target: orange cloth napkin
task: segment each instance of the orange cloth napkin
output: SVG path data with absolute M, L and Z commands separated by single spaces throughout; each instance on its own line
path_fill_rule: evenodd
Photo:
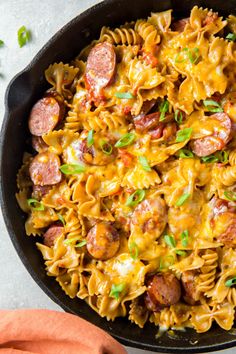
M 126 350 L 114 339 L 104 331 L 84 320 L 74 315 L 56 311 L 36 309 L 37 310 L 0 310 L 0 353 L 13 354 L 95 354 L 127 354 Z

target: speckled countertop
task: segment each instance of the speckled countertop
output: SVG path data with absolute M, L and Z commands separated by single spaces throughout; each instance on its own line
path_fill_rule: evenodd
M 0 51 L 0 122 L 2 122 L 4 111 L 4 96 L 7 85 L 13 76 L 24 68 L 31 60 L 39 50 L 60 28 L 74 17 L 91 6 L 99 2 L 96 0 L 38 0 L 0 0 L 0 38 L 5 42 L 5 46 Z M 46 308 L 50 309 L 61 310 L 54 302 L 50 300 L 32 279 L 22 264 L 15 251 L 7 233 L 3 220 L 2 215 L 0 215 L 0 270 L 0 308 L 8 309 L 25 308 Z M 24 47 L 20 49 L 17 42 L 17 31 L 23 24 L 32 31 L 32 41 Z M 152 353 L 135 349 L 127 348 L 129 354 Z M 232 354 L 236 352 L 236 349 L 229 349 L 224 351 L 224 354 Z

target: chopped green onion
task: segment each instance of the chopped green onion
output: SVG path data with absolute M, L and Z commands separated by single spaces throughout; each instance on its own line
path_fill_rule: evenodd
M 228 157 L 229 159 L 229 151 L 221 150 L 222 151 L 218 151 L 215 155 L 218 157 L 219 161 L 219 162 L 223 163 L 227 163 L 229 161 Z
M 87 146 L 90 147 L 94 144 L 94 137 L 93 139 L 94 130 L 93 129 L 88 132 L 87 141 Z
M 215 112 L 213 113 L 223 112 L 223 109 L 219 103 L 213 100 L 204 100 L 203 103 L 205 107 L 206 107 L 209 112 Z
M 135 134 L 133 133 L 128 133 L 124 135 L 122 136 L 124 137 L 122 137 L 116 142 L 115 147 L 119 148 L 130 145 L 135 139 Z
M 115 95 L 115 97 L 122 99 L 132 99 L 135 97 L 129 92 L 116 92 Z
M 31 198 L 27 199 L 27 202 L 30 208 L 31 206 L 33 210 L 36 211 L 42 211 L 44 210 L 44 206 L 42 202 L 40 202 L 36 199 Z
M 77 248 L 79 248 L 84 246 L 88 243 L 86 242 L 88 241 L 84 240 L 74 246 Z
M 184 58 L 180 59 L 181 55 L 182 55 L 182 51 L 176 55 L 175 59 L 175 63 L 182 63 L 186 61 L 186 59 Z
M 171 248 L 173 248 L 177 245 L 176 244 L 174 237 L 169 235 L 165 235 L 164 238 L 165 243 Z
M 21 26 L 23 27 L 20 27 L 17 33 L 18 37 L 18 43 L 20 47 L 20 48 L 24 46 L 28 41 L 29 43 L 30 38 L 30 34 L 29 30 L 27 30 L 25 26 Z
M 211 155 L 207 156 L 201 158 L 202 162 L 207 163 L 213 163 L 218 162 L 218 160 L 217 156 Z
M 113 148 L 111 144 L 104 140 L 103 140 L 100 142 L 100 146 L 104 154 L 108 155 L 112 155 L 111 154 L 113 150 Z
M 236 39 L 236 34 L 234 33 L 229 33 L 226 37 L 227 40 L 231 41 L 235 41 Z
M 168 113 L 169 107 L 169 102 L 166 100 L 162 102 L 160 106 L 159 110 L 161 113 L 159 121 L 161 121 L 165 120 L 165 115 L 167 111 Z
M 127 206 L 128 206 L 132 207 L 137 205 L 144 199 L 145 195 L 145 190 L 137 189 L 139 190 L 137 190 L 127 198 L 126 205 Z
M 61 221 L 64 226 L 65 226 L 65 220 L 63 216 L 62 215 L 58 213 L 57 215 L 59 220 Z
M 137 259 L 139 252 L 139 250 L 137 244 L 135 242 L 131 242 L 129 246 L 129 250 L 131 258 L 133 258 L 135 260 Z
M 191 63 L 194 64 L 197 62 L 200 56 L 199 53 L 199 48 L 194 48 L 190 50 L 188 50 L 188 56 Z
M 231 191 L 224 191 L 224 195 L 226 198 L 227 199 L 230 201 L 231 201 L 235 202 L 236 200 L 236 193 L 235 193 Z
M 143 169 L 143 170 L 147 171 L 151 171 L 152 170 L 150 166 L 146 157 L 144 156 L 139 156 L 138 158 L 139 162 L 141 165 Z
M 78 174 L 84 172 L 85 172 L 85 167 L 83 165 L 77 164 L 65 164 L 61 166 L 60 167 L 60 171 L 65 174 L 69 174 L 73 175 L 74 174 Z
M 183 205 L 190 196 L 190 194 L 188 193 L 184 193 L 178 200 L 176 203 L 176 207 L 177 205 L 178 207 Z
M 166 269 L 164 268 L 169 268 L 170 266 L 174 264 L 174 257 L 171 255 L 169 255 L 163 258 L 161 257 L 160 259 L 159 270 Z
M 175 121 L 179 124 L 178 125 L 182 124 L 183 116 L 182 112 L 181 111 L 177 109 L 175 112 L 174 117 Z
M 120 295 L 124 289 L 125 288 L 125 284 L 122 283 L 117 285 L 113 284 L 112 285 L 111 290 L 109 294 L 109 296 L 115 298 L 117 300 L 118 300 Z
M 184 230 L 181 234 L 181 243 L 183 247 L 187 247 L 188 243 L 189 234 L 188 230 Z
M 4 41 L 2 40 L 0 40 L 0 47 L 4 46 Z
M 177 131 L 176 143 L 177 142 L 182 142 L 188 140 L 191 136 L 192 132 L 192 128 L 187 128 Z
M 186 158 L 184 159 L 189 158 L 193 158 L 194 156 L 194 155 L 191 150 L 185 149 L 180 149 L 178 152 L 178 156 L 181 158 Z
M 180 250 L 175 250 L 175 253 L 178 255 L 182 256 L 186 256 L 187 252 L 186 254 L 186 251 Z
M 68 245 L 74 242 L 75 242 L 79 241 L 78 237 L 73 237 L 75 238 L 69 238 L 65 240 L 64 239 L 64 244 Z
M 234 278 L 229 279 L 225 282 L 225 286 L 228 287 L 230 287 L 236 285 L 236 277 L 232 277 Z

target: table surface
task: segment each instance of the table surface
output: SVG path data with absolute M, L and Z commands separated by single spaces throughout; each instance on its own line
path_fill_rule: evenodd
M 96 0 L 35 0 L 0 0 L 0 39 L 5 42 L 5 46 L 0 49 L 0 124 L 4 114 L 4 96 L 6 88 L 11 78 L 28 64 L 38 51 L 60 28 L 74 17 L 91 6 L 99 2 Z M 22 264 L 15 251 L 7 233 L 3 220 L 2 215 L 0 215 L 1 253 L 0 262 L 0 308 L 8 309 L 25 308 L 44 308 L 57 310 L 61 310 L 38 286 L 30 276 Z M 22 48 L 19 48 L 17 41 L 17 31 L 23 24 L 32 31 L 32 41 Z M 127 348 L 129 354 L 133 354 L 152 353 L 130 348 Z M 234 349 L 224 350 L 224 354 L 231 354 L 236 353 Z

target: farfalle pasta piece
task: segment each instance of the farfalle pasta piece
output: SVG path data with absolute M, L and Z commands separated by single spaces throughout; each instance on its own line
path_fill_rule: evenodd
M 71 203 L 70 199 L 72 192 L 66 181 L 62 181 L 62 182 L 54 186 L 47 194 L 47 195 L 42 198 L 42 202 L 45 206 L 56 209 L 69 208 L 73 208 L 73 206 L 76 210 L 76 206 L 75 206 Z
M 129 170 L 125 175 L 122 181 L 121 186 L 123 187 L 127 187 L 137 189 L 147 189 L 157 184 L 160 184 L 161 182 L 160 178 L 155 170 L 152 169 L 151 171 L 145 171 L 140 164 L 136 164 L 133 170 Z
M 75 298 L 78 292 L 79 284 L 79 273 L 76 269 L 74 270 L 70 270 L 66 273 L 60 275 L 56 277 L 56 279 L 66 294 L 71 298 Z
M 136 298 L 131 301 L 129 315 L 129 320 L 137 325 L 141 328 L 143 328 L 148 319 L 149 315 L 148 311 L 142 303 L 142 299 L 140 302 L 140 298 Z
M 193 29 L 200 30 L 208 33 L 213 35 L 219 32 L 227 25 L 227 21 L 223 21 L 222 19 L 223 18 L 218 16 L 218 13 L 214 12 L 211 10 L 199 8 L 196 6 L 194 6 L 191 12 L 190 17 L 190 24 Z
M 42 229 L 39 229 L 34 226 L 34 219 L 32 215 L 29 215 L 25 223 L 25 227 L 26 235 L 29 236 L 40 236 L 42 233 L 43 232 Z
M 191 307 L 183 304 L 179 305 L 173 305 L 160 311 L 161 312 L 154 312 L 150 317 L 150 322 L 153 323 L 161 328 L 166 330 L 170 328 L 172 328 L 177 329 L 181 327 L 191 327 L 189 320 L 191 313 Z
M 71 143 L 77 137 L 80 135 L 76 133 L 69 130 L 56 130 L 58 131 L 53 131 L 43 135 L 43 139 L 45 142 L 49 147 L 49 151 L 56 154 L 62 154 L 62 153 Z
M 168 10 L 164 11 L 155 13 L 151 13 L 151 15 L 148 19 L 148 22 L 152 23 L 155 27 L 157 27 L 159 31 L 163 33 L 163 34 L 168 31 L 171 24 L 172 16 L 172 10 Z
M 30 207 L 29 207 L 27 199 L 29 198 L 31 194 L 29 188 L 22 188 L 24 189 L 20 189 L 18 193 L 16 193 L 16 197 L 18 204 L 22 210 L 26 213 L 29 213 L 30 211 Z
M 78 68 L 74 68 L 73 66 L 69 66 L 68 64 L 63 64 L 61 61 L 60 63 L 56 63 L 49 66 L 49 67 L 45 72 L 45 76 L 47 81 L 52 85 L 52 89 L 56 91 L 61 95 L 65 96 L 66 97 L 70 97 L 72 96 L 71 92 L 67 87 L 72 84 L 73 81 L 79 70 Z
M 234 278 L 236 276 L 236 272 L 235 269 L 232 269 L 228 270 L 222 271 L 220 276 L 214 288 L 207 293 L 207 296 L 211 297 L 213 301 L 217 303 L 221 303 L 225 301 L 226 301 L 235 307 L 236 307 L 236 289 L 233 287 L 227 286 L 227 280 Z
M 191 255 L 187 257 L 180 261 L 181 262 L 176 263 L 170 267 L 172 270 L 178 274 L 179 274 L 185 271 L 192 270 L 200 269 L 204 264 L 204 260 L 200 257 L 199 256 L 192 253 Z
M 78 240 L 78 241 L 82 239 L 83 233 L 83 229 L 81 217 L 74 209 L 69 209 L 65 215 L 64 219 L 65 221 L 65 231 L 66 237 L 69 241 L 69 239 Z

